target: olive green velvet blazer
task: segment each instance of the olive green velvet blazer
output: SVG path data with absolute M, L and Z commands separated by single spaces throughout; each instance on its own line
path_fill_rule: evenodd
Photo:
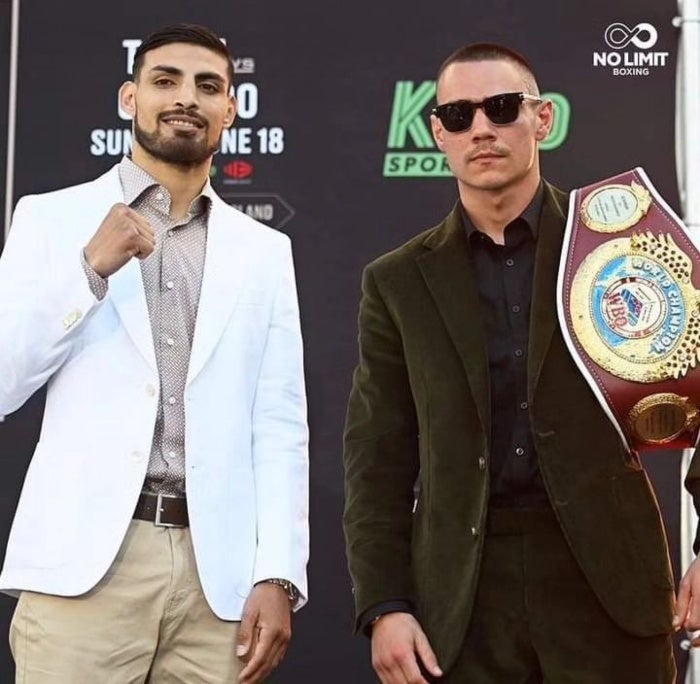
M 368 265 L 364 271 L 359 318 L 359 356 L 348 405 L 344 442 L 346 493 L 344 524 L 357 618 L 379 602 L 402 598 L 412 603 L 443 668 L 449 667 L 459 653 L 470 619 L 481 558 L 489 492 L 490 405 L 488 359 L 468 241 L 457 206 L 443 222 Z M 556 314 L 556 285 L 568 197 L 547 183 L 537 240 L 528 355 L 528 397 L 533 435 L 541 472 L 552 505 L 568 543 L 590 585 L 613 620 L 626 631 L 641 636 L 671 632 L 673 586 L 665 534 L 653 490 L 639 460 L 624 450 L 619 438 L 572 359 L 563 340 Z

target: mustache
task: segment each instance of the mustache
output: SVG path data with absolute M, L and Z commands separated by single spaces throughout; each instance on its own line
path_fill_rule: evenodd
M 491 145 L 478 147 L 469 154 L 468 160 L 470 161 L 481 155 L 490 155 L 500 157 L 506 157 L 509 151 L 504 147 L 497 144 L 489 144 Z
M 205 128 L 208 124 L 207 120 L 195 111 L 180 108 L 163 112 L 159 115 L 159 121 L 169 117 L 184 117 L 195 120 Z

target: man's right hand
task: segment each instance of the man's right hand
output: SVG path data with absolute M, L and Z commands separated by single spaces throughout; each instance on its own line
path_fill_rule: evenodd
M 117 203 L 112 207 L 96 232 L 85 248 L 85 258 L 94 271 L 103 278 L 107 278 L 117 271 L 133 257 L 144 259 L 151 254 L 155 246 L 155 237 L 148 221 L 126 205 L 122 203 Z
M 408 613 L 396 612 L 382 615 L 372 627 L 372 664 L 382 684 L 429 684 L 420 673 L 419 661 L 430 674 L 436 677 L 442 676 L 436 657 L 425 634 L 414 616 Z

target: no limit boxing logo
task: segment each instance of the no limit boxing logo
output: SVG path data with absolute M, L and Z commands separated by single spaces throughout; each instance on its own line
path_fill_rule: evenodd
M 605 43 L 613 51 L 599 52 L 593 52 L 593 66 L 609 68 L 614 76 L 648 76 L 654 68 L 665 67 L 669 52 L 650 51 L 658 42 L 658 31 L 653 25 L 647 22 L 641 22 L 631 27 L 621 22 L 613 22 L 605 29 L 604 36 Z M 626 48 L 636 48 L 636 50 L 626 50 Z
M 609 47 L 616 50 L 621 50 L 632 44 L 640 50 L 647 50 L 654 46 L 658 39 L 658 33 L 655 27 L 649 23 L 643 22 L 631 28 L 622 23 L 614 23 L 609 25 L 605 32 L 604 38 Z

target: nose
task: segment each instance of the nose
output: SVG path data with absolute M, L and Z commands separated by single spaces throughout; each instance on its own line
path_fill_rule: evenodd
M 482 107 L 478 107 L 475 112 L 471 128 L 470 129 L 471 137 L 476 140 L 493 139 L 496 137 L 494 132 L 493 125 L 484 112 Z
M 174 94 L 175 96 L 175 100 L 174 104 L 179 107 L 187 109 L 188 108 L 197 107 L 197 91 L 196 84 L 183 81 L 180 84 L 177 90 Z

